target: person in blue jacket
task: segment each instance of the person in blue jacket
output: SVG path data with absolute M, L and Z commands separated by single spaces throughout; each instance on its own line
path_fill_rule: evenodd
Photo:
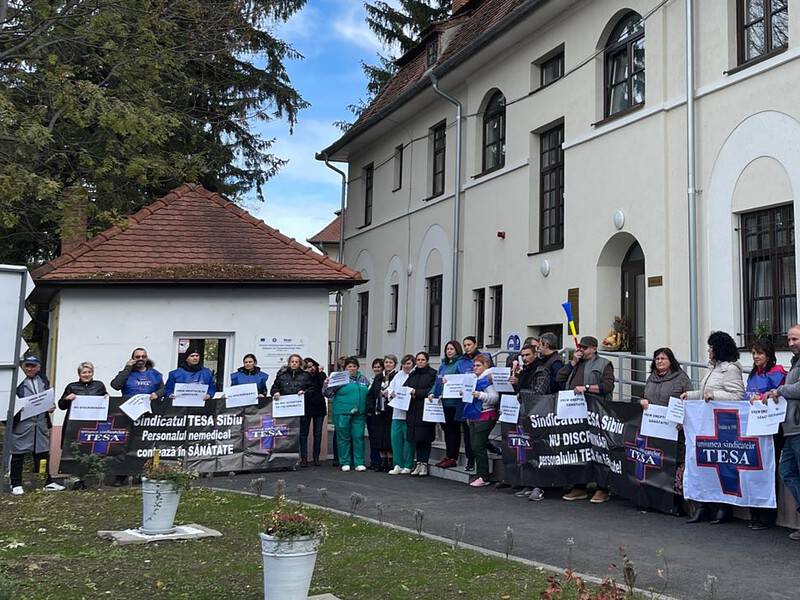
M 175 383 L 202 383 L 207 384 L 208 389 L 205 399 L 207 400 L 213 396 L 216 392 L 216 388 L 214 380 L 214 376 L 211 370 L 202 366 L 200 359 L 200 354 L 198 350 L 190 347 L 187 353 L 184 363 L 174 370 L 169 373 L 164 392 L 167 397 L 174 398 L 175 388 Z
M 254 354 L 248 352 L 243 359 L 243 365 L 235 372 L 231 374 L 231 386 L 253 383 L 257 385 L 259 397 L 265 397 L 267 394 L 267 386 L 268 374 L 261 371 L 257 364 L 257 360 Z
M 442 468 L 451 468 L 457 465 L 462 440 L 463 420 L 463 402 L 461 397 L 456 398 L 441 398 L 446 421 L 441 425 L 444 435 L 447 455 L 434 466 Z M 461 344 L 456 340 L 450 340 L 444 346 L 444 356 L 438 370 L 436 382 L 430 395 L 439 399 L 442 395 L 445 381 L 448 375 L 464 374 L 471 373 L 473 369 L 472 360 L 464 357 Z M 465 436 L 465 453 L 470 467 L 474 459 L 467 432 Z
M 149 394 L 151 400 L 155 400 L 164 394 L 164 383 L 162 374 L 154 368 L 154 362 L 148 358 L 148 352 L 143 348 L 135 348 L 132 353 L 124 368 L 109 382 L 112 388 L 121 392 L 124 398 L 139 394 Z

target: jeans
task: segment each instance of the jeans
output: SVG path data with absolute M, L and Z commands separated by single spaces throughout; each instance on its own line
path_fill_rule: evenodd
M 476 475 L 486 481 L 490 479 L 487 446 L 490 434 L 496 422 L 495 420 L 486 420 L 484 421 L 474 421 L 469 423 L 471 438 L 471 443 L 476 465 Z
M 781 453 L 779 465 L 779 472 L 784 484 L 790 491 L 800 511 L 800 435 L 793 435 L 784 438 L 784 445 Z
M 307 461 L 308 457 L 308 438 L 310 427 L 313 422 L 313 460 L 318 462 L 320 455 L 322 431 L 325 416 L 306 416 L 301 418 L 300 425 L 300 456 L 302 461 Z
M 10 470 L 10 478 L 12 487 L 22 486 L 22 478 L 24 459 L 27 453 L 17 453 L 11 455 Z M 41 460 L 44 460 L 48 461 L 48 469 L 49 471 L 49 452 L 45 452 L 43 453 L 34 453 L 34 471 L 38 474 L 39 465 Z M 52 483 L 52 479 L 48 471 L 46 477 L 46 484 Z

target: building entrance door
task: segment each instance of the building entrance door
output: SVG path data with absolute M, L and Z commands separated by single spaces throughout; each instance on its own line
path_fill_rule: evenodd
M 645 258 L 639 242 L 634 242 L 626 254 L 621 266 L 622 316 L 628 325 L 628 339 L 629 353 L 645 355 L 646 351 L 645 329 L 646 323 L 646 301 Z M 647 376 L 646 360 L 633 360 L 631 364 L 631 381 L 645 383 Z M 640 398 L 645 386 L 633 384 L 630 389 L 633 396 Z

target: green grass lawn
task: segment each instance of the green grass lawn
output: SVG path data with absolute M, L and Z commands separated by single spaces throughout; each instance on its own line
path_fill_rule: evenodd
M 223 537 L 203 540 L 117 547 L 96 538 L 97 529 L 125 529 L 138 525 L 141 515 L 141 497 L 138 489 L 134 489 L 52 493 L 34 492 L 18 498 L 3 495 L 0 499 L 0 565 L 16 586 L 14 599 L 59 600 L 106 598 L 117 600 L 143 600 L 151 598 L 182 598 L 218 600 L 262 598 L 260 543 L 258 537 L 272 500 L 195 488 L 183 496 L 176 521 L 197 523 L 222 531 Z M 311 594 L 331 592 L 344 599 L 538 599 L 546 585 L 547 573 L 509 561 L 489 557 L 360 521 L 320 511 L 329 533 L 319 553 Z

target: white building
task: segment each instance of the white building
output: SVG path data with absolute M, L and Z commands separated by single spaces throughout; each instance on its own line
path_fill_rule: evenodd
M 327 355 L 330 290 L 350 287 L 359 281 L 358 274 L 278 232 L 229 201 L 196 185 L 183 185 L 130 217 L 125 225 L 104 231 L 35 271 L 36 300 L 48 302 L 50 313 L 47 371 L 58 391 L 77 378 L 76 366 L 87 359 L 95 364 L 95 378 L 108 384 L 129 358 L 133 348 L 143 346 L 165 376 L 182 361 L 190 342 L 203 347 L 204 364 L 214 371 L 218 387 L 230 384 L 230 374 L 240 367 L 244 353 L 255 353 L 271 381 L 291 351 L 317 358 L 322 364 Z
M 350 130 L 319 155 L 349 164 L 348 206 L 344 217 L 345 263 L 361 272 L 366 282 L 345 293 L 343 352 L 367 357 L 425 349 L 436 355 L 447 339 L 476 333 L 487 347 L 497 346 L 509 330 L 528 335 L 551 329 L 564 334 L 561 302 L 572 299 L 581 333 L 605 336 L 617 314 L 629 319 L 633 350 L 644 352 L 670 345 L 682 359 L 690 356 L 689 215 L 687 197 L 687 109 L 685 0 L 455 0 L 453 17 L 425 31 L 418 45 L 399 60 L 399 72 Z M 730 331 L 743 347 L 757 330 L 779 335 L 797 320 L 797 285 L 794 213 L 800 182 L 800 0 L 694 0 L 694 48 L 698 273 L 698 349 L 702 360 L 709 330 Z M 458 124 L 455 105 L 434 91 L 436 79 L 441 90 L 463 105 L 458 260 L 454 261 L 454 197 Z

